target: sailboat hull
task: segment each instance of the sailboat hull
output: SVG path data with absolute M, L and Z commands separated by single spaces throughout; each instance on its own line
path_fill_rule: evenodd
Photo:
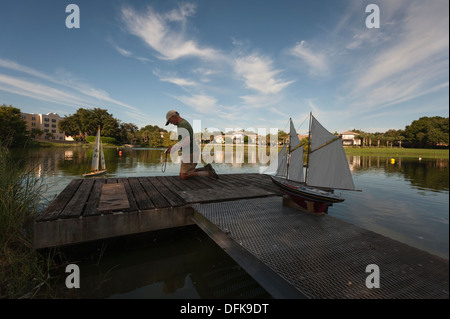
M 104 174 L 108 171 L 106 170 L 100 170 L 99 171 L 95 171 L 88 173 L 82 175 L 85 177 L 96 176 Z
M 318 188 L 307 186 L 301 183 L 296 182 L 277 177 L 271 176 L 272 181 L 282 192 L 286 194 L 296 203 L 302 207 L 309 210 L 312 202 L 313 206 L 314 213 L 322 213 L 327 211 L 328 207 L 334 203 L 343 202 L 345 199 L 335 194 L 330 191 L 326 191 Z

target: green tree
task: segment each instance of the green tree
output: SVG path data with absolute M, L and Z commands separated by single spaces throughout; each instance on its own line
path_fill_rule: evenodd
M 131 123 L 120 123 L 119 128 L 120 134 L 119 132 L 120 138 L 120 142 L 125 143 L 131 143 L 137 136 L 138 128 L 135 124 Z
M 284 130 L 279 130 L 278 133 L 278 141 L 280 145 L 281 145 L 287 142 L 288 138 L 289 138 L 289 134 L 283 131 Z
M 161 137 L 161 136 L 160 132 L 155 130 L 156 131 L 151 132 L 149 136 L 149 147 L 159 147 L 163 146 L 163 140 Z
M 2 145 L 20 146 L 24 145 L 27 140 L 27 133 L 26 123 L 21 117 L 21 113 L 20 109 L 16 108 L 11 105 L 7 107 L 4 103 L 0 108 L 0 141 Z
M 75 114 L 69 116 L 65 116 L 65 118 L 59 122 L 59 130 L 64 132 L 68 135 L 81 135 L 85 137 L 95 135 L 99 126 L 101 127 L 102 132 L 102 136 L 112 137 L 120 140 L 120 136 L 119 121 L 113 117 L 113 115 L 108 113 L 107 110 L 101 109 L 99 108 L 89 109 L 79 108 Z
M 449 118 L 445 118 L 438 116 L 433 117 L 423 117 L 419 119 L 412 122 L 411 125 L 406 126 L 403 134 L 406 142 L 410 145 L 414 147 L 433 147 L 439 144 L 444 144 L 448 146 L 449 142 Z

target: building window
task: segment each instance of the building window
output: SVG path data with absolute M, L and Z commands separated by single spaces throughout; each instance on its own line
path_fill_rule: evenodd
M 36 117 L 34 116 L 32 116 L 32 120 L 35 121 L 36 119 Z
M 44 124 L 45 127 L 49 127 L 49 124 Z
M 36 125 L 35 121 L 34 123 L 33 121 L 31 124 L 32 127 L 35 127 Z
M 56 119 L 52 119 L 52 122 L 56 123 Z
M 56 124 L 52 124 L 52 128 L 56 128 Z
M 49 129 L 44 129 L 44 132 L 49 132 Z
M 52 133 L 56 133 L 56 130 L 52 130 Z
M 49 118 L 44 118 L 45 123 L 46 122 L 49 122 Z

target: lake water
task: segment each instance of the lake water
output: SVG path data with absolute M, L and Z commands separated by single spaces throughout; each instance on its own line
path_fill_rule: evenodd
M 124 243 L 116 244 L 112 252 L 101 254 L 101 259 L 85 263 L 81 281 L 87 284 L 77 292 L 76 297 L 120 298 L 210 298 L 223 297 L 238 298 L 269 297 L 259 285 L 225 254 L 204 234 L 196 228 L 188 228 L 174 233 L 156 234 L 146 239 L 147 245 L 142 247 L 136 245 L 119 248 Z M 362 156 L 349 156 L 348 161 L 353 174 L 355 186 L 363 192 L 341 192 L 346 200 L 329 208 L 329 215 L 448 259 L 449 251 L 449 159 L 394 158 Z M 92 150 L 79 148 L 68 149 L 42 148 L 29 151 L 25 156 L 31 160 L 35 172 L 44 179 L 48 187 L 45 197 L 50 202 L 73 178 L 80 178 L 90 165 Z M 164 174 L 162 170 L 163 150 L 143 149 L 120 149 L 105 149 L 108 172 L 104 177 L 122 177 L 168 175 L 178 175 L 180 164 L 168 162 Z M 216 152 L 213 165 L 218 174 L 243 173 L 258 173 L 264 165 L 254 164 L 255 159 L 241 154 L 227 154 Z

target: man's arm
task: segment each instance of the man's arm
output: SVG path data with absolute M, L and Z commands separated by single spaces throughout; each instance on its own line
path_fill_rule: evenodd
M 173 146 L 168 148 L 167 152 L 170 154 L 174 152 L 176 152 L 183 147 L 189 147 L 190 143 L 190 135 L 186 136 L 179 142 Z

